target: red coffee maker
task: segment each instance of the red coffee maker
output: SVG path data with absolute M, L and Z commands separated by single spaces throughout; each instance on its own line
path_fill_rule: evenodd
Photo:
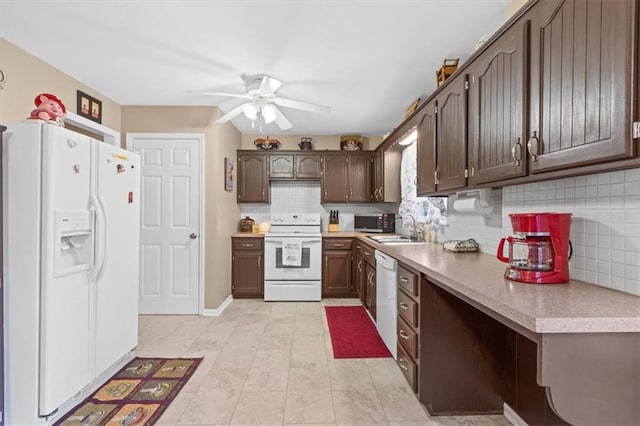
M 568 262 L 571 256 L 570 230 L 571 214 L 563 213 L 531 213 L 527 214 L 509 214 L 512 225 L 514 235 L 507 238 L 502 238 L 498 246 L 497 257 L 501 261 L 509 264 L 504 275 L 507 279 L 526 283 L 543 284 L 550 284 L 565 283 L 569 281 L 569 266 Z M 509 246 L 509 257 L 504 257 L 504 247 L 506 241 Z

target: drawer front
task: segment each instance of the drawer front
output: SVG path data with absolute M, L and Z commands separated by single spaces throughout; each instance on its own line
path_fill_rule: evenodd
M 402 346 L 399 343 L 397 346 L 397 363 L 402 373 L 407 381 L 411 387 L 414 393 L 417 393 L 417 366 L 411 359 L 404 350 Z
M 418 359 L 418 346 L 418 335 L 414 329 L 408 325 L 405 321 L 398 317 L 397 322 L 397 338 L 398 342 L 402 345 L 408 355 L 412 357 L 414 360 Z
M 375 251 L 371 247 L 363 245 L 362 252 L 363 250 L 363 258 L 364 258 L 366 262 L 375 267 L 376 263 L 375 258 Z
M 410 325 L 415 328 L 419 328 L 418 317 L 418 303 L 402 292 L 398 292 L 398 303 L 397 310 L 400 316 Z
M 234 238 L 232 244 L 233 250 L 263 250 L 263 238 Z
M 419 296 L 418 290 L 418 286 L 419 282 L 417 274 L 407 270 L 401 266 L 398 266 L 398 284 L 400 288 L 401 288 L 409 294 L 415 296 Z
M 347 239 L 329 238 L 323 240 L 323 246 L 325 250 L 334 250 L 332 249 L 341 250 L 351 250 L 352 246 L 352 239 Z

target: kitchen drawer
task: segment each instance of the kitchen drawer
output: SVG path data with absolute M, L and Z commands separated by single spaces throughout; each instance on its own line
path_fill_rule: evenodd
M 239 238 L 233 238 L 232 242 L 232 246 L 233 250 L 263 250 L 263 238 L 255 238 L 241 237 Z
M 419 288 L 419 276 L 413 272 L 406 269 L 399 265 L 398 268 L 398 286 L 409 294 L 415 296 L 419 296 L 418 290 Z
M 398 304 L 397 309 L 399 314 L 407 323 L 415 328 L 419 328 L 418 317 L 418 303 L 402 292 L 398 292 Z
M 352 240 L 350 239 L 326 238 L 323 241 L 323 246 L 325 250 L 334 250 L 332 249 L 341 250 L 351 250 L 352 246 Z
M 411 356 L 414 360 L 418 358 L 418 335 L 416 331 L 411 327 L 402 319 L 399 316 L 397 319 L 397 327 L 398 341 L 403 347 L 406 351 L 407 354 Z
M 402 373 L 407 381 L 411 387 L 414 393 L 418 393 L 417 384 L 418 369 L 416 365 L 408 355 L 399 343 L 397 346 L 397 363 Z
M 363 246 L 362 251 L 363 251 L 362 255 L 366 262 L 375 267 L 376 265 L 375 254 L 375 250 L 368 246 L 364 245 Z

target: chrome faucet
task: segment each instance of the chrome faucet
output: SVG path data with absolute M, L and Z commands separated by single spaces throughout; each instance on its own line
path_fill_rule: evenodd
M 416 225 L 416 221 L 413 215 L 409 214 L 404 215 L 412 219 L 413 226 L 412 230 L 410 234 L 410 238 L 413 240 L 419 239 L 418 238 L 418 234 Z

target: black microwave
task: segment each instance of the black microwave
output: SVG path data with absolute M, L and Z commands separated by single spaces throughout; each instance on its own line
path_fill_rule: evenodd
M 357 231 L 383 233 L 395 233 L 395 214 L 385 213 L 379 213 L 381 214 L 357 215 L 354 216 L 354 229 Z

